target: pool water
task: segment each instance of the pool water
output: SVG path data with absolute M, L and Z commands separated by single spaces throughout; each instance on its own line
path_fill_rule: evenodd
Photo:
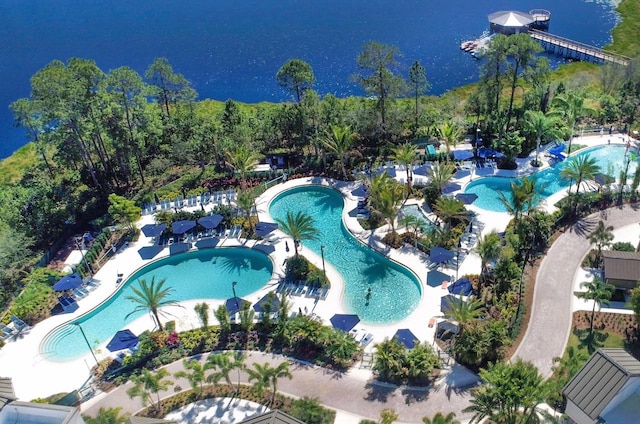
M 303 240 L 303 249 L 310 249 L 320 256 L 321 246 L 325 246 L 324 256 L 326 262 L 331 264 L 342 276 L 345 284 L 343 301 L 346 310 L 359 315 L 362 321 L 375 324 L 385 324 L 399 321 L 407 317 L 417 306 L 421 297 L 420 283 L 413 273 L 406 268 L 388 259 L 358 242 L 343 225 L 342 214 L 344 204 L 342 196 L 339 192 L 328 188 L 313 186 L 306 186 L 288 190 L 278 196 L 271 202 L 269 210 L 272 217 L 284 219 L 288 210 L 296 213 L 302 210 L 312 216 L 319 233 L 318 240 Z M 372 288 L 372 295 L 368 304 L 365 298 L 368 288 Z
M 158 260 L 140 269 L 131 276 L 113 296 L 93 310 L 79 318 L 55 330 L 44 339 L 41 348 L 42 353 L 46 358 L 54 360 L 69 360 L 88 354 L 88 346 L 76 324 L 80 325 L 91 345 L 96 346 L 109 341 L 117 331 L 148 312 L 140 311 L 126 317 L 138 305 L 125 297 L 133 295 L 132 287 L 137 287 L 139 280 L 144 279 L 149 283 L 154 275 L 156 280 L 166 278 L 165 288 L 170 287 L 174 289 L 168 299 L 179 301 L 198 299 L 211 299 L 222 300 L 233 297 L 232 282 L 237 281 L 236 292 L 239 297 L 248 295 L 260 289 L 272 278 L 273 264 L 265 253 L 249 249 L 232 247 L 208 249 L 184 253 Z M 163 319 L 163 321 L 176 319 L 169 316 Z
M 417 218 L 423 223 L 425 233 L 435 227 L 434 223 L 429 219 L 418 205 L 405 205 L 400 208 L 398 216 L 398 221 L 407 216 L 412 216 Z
M 484 177 L 472 182 L 466 186 L 465 192 L 475 194 L 479 197 L 472 205 L 489 211 L 500 212 L 507 212 L 506 206 L 499 200 L 499 191 L 503 192 L 511 202 L 511 182 L 519 178 L 491 177 Z M 590 148 L 575 155 L 576 156 L 589 155 L 596 160 L 601 172 L 612 176 L 617 179 L 625 163 L 625 146 L 612 146 L 608 145 Z M 560 173 L 570 158 L 533 175 L 541 201 L 569 187 L 570 182 L 560 177 Z M 637 164 L 632 159 L 627 175 L 632 176 Z M 581 185 L 581 190 L 585 189 Z

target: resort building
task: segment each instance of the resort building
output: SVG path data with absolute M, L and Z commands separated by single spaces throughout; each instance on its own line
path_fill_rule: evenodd
M 613 285 L 618 289 L 632 289 L 636 287 L 640 278 L 640 252 L 612 251 L 602 251 L 604 262 L 604 281 Z
M 594 424 L 598 423 L 617 424 L 625 424 L 636 422 L 640 414 L 640 362 L 623 349 L 609 348 L 598 350 L 564 388 L 562 392 L 566 399 L 567 404 L 565 412 L 573 423 L 582 424 Z

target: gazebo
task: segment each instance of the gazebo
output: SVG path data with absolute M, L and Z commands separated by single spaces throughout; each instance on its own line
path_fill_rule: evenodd
M 532 16 L 528 13 L 516 11 L 499 11 L 488 15 L 491 33 L 498 33 L 508 35 L 528 32 L 530 26 L 534 20 Z

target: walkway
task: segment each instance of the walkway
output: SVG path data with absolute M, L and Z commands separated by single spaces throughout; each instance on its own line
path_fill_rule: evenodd
M 293 375 L 292 380 L 284 379 L 278 380 L 278 391 L 293 397 L 316 397 L 323 405 L 337 410 L 341 417 L 344 410 L 349 412 L 343 416 L 356 415 L 376 420 L 384 408 L 393 408 L 399 416 L 399 422 L 410 423 L 420 423 L 423 416 L 432 417 L 438 412 L 448 413 L 455 412 L 458 419 L 470 418 L 471 414 L 464 414 L 460 412 L 469 405 L 470 396 L 468 389 L 455 389 L 453 385 L 468 385 L 476 380 L 474 375 L 456 366 L 450 375 L 430 390 L 419 389 L 413 390 L 370 384 L 370 370 L 353 369 L 344 374 L 300 363 L 292 363 L 290 369 Z M 123 413 L 134 413 L 142 409 L 140 398 L 130 399 L 126 392 L 132 383 L 127 383 L 106 394 L 101 394 L 82 405 L 82 413 L 95 416 L 100 408 L 121 407 Z M 250 352 L 245 362 L 249 367 L 255 362 L 277 365 L 286 359 L 282 356 Z M 182 361 L 177 361 L 165 367 L 172 375 L 183 368 Z M 190 387 L 186 379 L 171 379 L 185 390 Z M 174 386 L 161 394 L 168 397 L 174 393 Z M 242 372 L 241 381 L 246 382 L 246 374 Z M 341 419 L 335 422 L 346 422 Z M 231 380 L 236 382 L 236 376 Z
M 600 212 L 585 218 L 572 226 L 554 242 L 542 261 L 537 274 L 530 321 L 524 336 L 512 359 L 519 358 L 531 362 L 537 366 L 543 376 L 547 377 L 552 374 L 553 358 L 563 355 L 571 331 L 572 315 L 572 306 L 575 274 L 580 271 L 582 261 L 591 248 L 588 237 L 601 219 Z M 621 208 L 611 208 L 607 212 L 606 224 L 617 228 L 640 222 L 640 209 L 628 206 Z

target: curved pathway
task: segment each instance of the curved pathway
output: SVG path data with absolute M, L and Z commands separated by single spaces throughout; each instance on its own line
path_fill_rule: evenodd
M 599 212 L 582 219 L 567 229 L 552 245 L 541 262 L 536 278 L 530 321 L 524 336 L 512 359 L 520 358 L 535 364 L 543 376 L 548 377 L 552 374 L 553 357 L 562 357 L 570 334 L 572 321 L 572 305 L 575 274 L 580 267 L 583 259 L 592 247 L 587 238 L 602 218 Z M 605 224 L 617 228 L 640 222 L 640 211 L 636 205 L 608 209 Z
M 347 373 L 340 373 L 310 365 L 296 362 L 291 364 L 290 370 L 293 375 L 291 380 L 282 378 L 278 380 L 278 392 L 296 397 L 308 396 L 317 398 L 323 405 L 341 412 L 377 420 L 384 408 L 393 408 L 399 416 L 399 422 L 410 423 L 421 423 L 424 416 L 431 417 L 437 412 L 455 412 L 458 419 L 470 418 L 470 414 L 459 412 L 469 405 L 470 395 L 468 390 L 452 388 L 451 379 L 445 376 L 442 382 L 429 389 L 419 389 L 415 390 L 372 384 L 370 370 L 353 369 Z M 130 399 L 125 391 L 133 384 L 127 383 L 105 394 L 101 394 L 82 405 L 82 413 L 96 417 L 99 408 L 122 407 L 122 413 L 134 413 L 142 409 L 140 398 Z M 254 362 L 271 364 L 275 366 L 287 359 L 279 355 L 265 354 L 258 352 L 249 352 L 244 363 L 250 367 Z M 164 367 L 172 374 L 183 369 L 182 361 L 177 361 Z M 186 379 L 171 379 L 185 390 L 190 387 Z M 170 387 L 168 391 L 160 393 L 164 396 L 171 396 L 174 392 L 174 387 Z M 247 382 L 246 374 L 242 372 L 241 381 Z M 232 381 L 238 381 L 234 371 Z M 457 377 L 465 377 L 461 381 L 470 376 L 461 374 Z M 457 372 L 454 367 L 451 376 Z M 203 360 L 207 355 L 201 355 Z

